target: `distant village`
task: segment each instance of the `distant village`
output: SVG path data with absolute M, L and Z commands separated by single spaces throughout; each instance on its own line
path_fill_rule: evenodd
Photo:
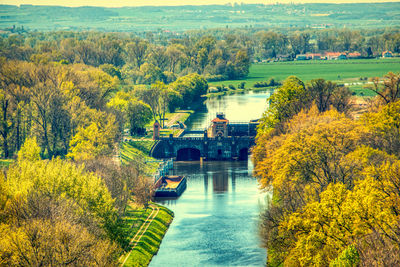
M 284 54 L 286 55 L 280 54 L 276 55 L 275 60 L 271 61 L 290 61 L 297 60 L 295 61 L 314 60 L 338 60 L 355 59 L 359 59 L 364 57 L 358 52 L 326 52 L 324 53 L 313 53 L 299 54 L 294 57 L 290 54 Z M 385 51 L 381 53 L 380 57 L 385 58 L 392 58 L 396 56 L 390 51 Z M 261 61 L 262 62 L 270 62 L 271 60 L 266 59 Z M 254 63 L 260 62 L 255 60 Z

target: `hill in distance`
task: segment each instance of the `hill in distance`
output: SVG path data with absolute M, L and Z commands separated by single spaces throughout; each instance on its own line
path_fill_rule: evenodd
M 400 26 L 400 2 L 388 2 L 386 3 L 319 4 L 273 4 L 269 5 L 255 4 L 215 5 L 193 6 L 149 6 L 116 8 L 96 7 L 72 7 L 23 5 L 19 6 L 11 5 L 0 5 L 0 30 L 14 26 L 32 30 L 46 31 L 57 30 L 91 30 L 128 32 L 133 31 L 144 31 L 169 30 L 178 32 L 193 29 L 204 29 L 226 27 L 232 28 L 245 27 L 295 27 L 328 28 L 334 27 L 369 28 Z

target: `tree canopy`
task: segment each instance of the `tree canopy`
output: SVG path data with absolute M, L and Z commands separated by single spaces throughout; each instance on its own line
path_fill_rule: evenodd
M 263 212 L 260 229 L 264 244 L 268 251 L 268 259 L 267 264 L 271 266 L 284 265 L 294 266 L 325 265 L 339 266 L 376 265 L 382 264 L 397 265 L 400 250 L 399 213 L 398 209 L 400 194 L 397 189 L 400 181 L 399 136 L 399 126 L 400 102 L 396 101 L 367 112 L 358 119 L 354 119 L 345 114 L 339 107 L 325 110 L 331 92 L 335 92 L 334 86 L 328 82 L 317 80 L 312 81 L 309 88 L 308 98 L 303 96 L 304 88 L 298 80 L 291 78 L 271 98 L 271 109 L 264 114 L 263 124 L 259 129 L 256 145 L 252 152 L 255 165 L 255 173 L 259 178 L 260 185 L 266 190 L 273 190 L 273 195 L 267 209 Z

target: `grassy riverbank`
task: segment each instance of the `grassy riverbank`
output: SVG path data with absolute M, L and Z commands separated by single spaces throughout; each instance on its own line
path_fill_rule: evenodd
M 153 202 L 152 205 L 158 207 L 159 211 L 150 224 L 147 230 L 143 235 L 137 245 L 129 252 L 121 258 L 121 263 L 125 262 L 122 266 L 147 266 L 150 262 L 152 258 L 157 252 L 164 236 L 169 226 L 173 219 L 173 212 L 166 208 Z M 128 206 L 127 215 L 125 218 L 126 231 L 128 232 L 127 238 L 129 241 L 134 237 L 141 227 L 152 211 L 151 207 L 138 209 L 131 206 Z
M 121 162 L 123 164 L 127 164 L 132 161 L 138 161 L 138 159 L 143 159 L 146 163 L 144 167 L 145 171 L 148 175 L 152 175 L 156 171 L 158 167 L 158 162 L 153 162 L 155 159 L 149 156 L 149 152 L 154 142 L 153 140 L 138 140 L 136 141 L 132 140 L 130 141 L 125 141 L 120 143 L 120 149 L 119 153 Z
M 150 262 L 152 258 L 157 252 L 164 236 L 169 226 L 173 219 L 173 212 L 165 207 L 152 202 L 148 208 L 137 207 L 132 204 L 127 207 L 126 215 L 124 221 L 127 242 L 131 242 L 130 249 L 126 254 L 122 256 L 120 260 L 123 266 L 147 266 Z M 133 140 L 120 143 L 120 156 L 121 162 L 126 164 L 139 158 L 145 159 L 146 162 L 145 167 L 145 172 L 151 175 L 158 169 L 158 164 L 155 159 L 149 156 L 149 152 L 154 143 L 154 140 Z M 147 225 L 142 225 L 146 223 L 146 219 L 148 219 L 148 228 L 146 229 Z M 141 228 L 142 233 L 138 233 Z M 153 213 L 154 212 L 153 216 L 148 217 Z M 132 239 L 136 236 L 135 240 Z M 139 240 L 135 246 L 137 240 Z

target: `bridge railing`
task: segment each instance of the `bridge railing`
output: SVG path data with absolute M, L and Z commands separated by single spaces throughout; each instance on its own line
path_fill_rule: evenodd
M 204 131 L 208 129 L 206 128 L 199 128 L 197 129 L 192 129 L 185 131 L 190 133 L 191 132 L 204 132 Z
M 251 124 L 249 122 L 239 121 L 231 121 L 230 120 L 229 125 L 231 124 L 235 125 L 233 124 Z
M 206 139 L 203 137 L 161 137 L 157 140 L 167 141 L 169 140 L 180 141 L 202 141 L 206 140 L 213 141 L 235 140 L 247 140 L 256 138 L 253 136 L 236 136 L 234 137 L 217 137 L 211 138 L 209 137 Z
M 168 175 L 170 170 L 173 169 L 173 159 L 166 159 L 168 160 L 164 160 L 159 166 L 156 172 L 153 176 L 155 182 L 161 177 L 165 175 Z

